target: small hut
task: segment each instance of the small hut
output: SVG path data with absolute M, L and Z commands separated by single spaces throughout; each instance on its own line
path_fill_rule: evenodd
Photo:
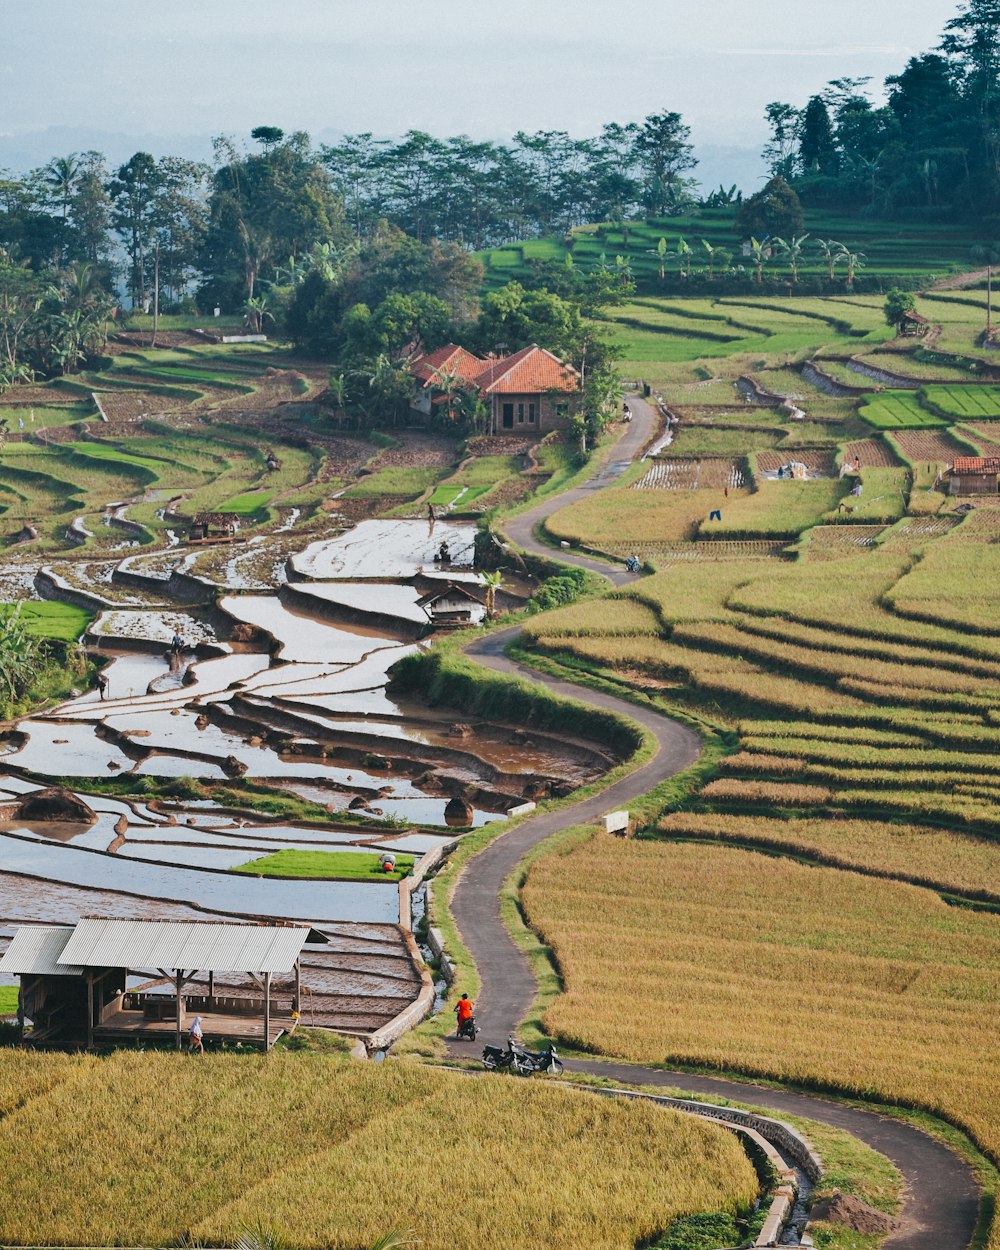
M 927 333 L 930 323 L 928 319 L 914 310 L 907 310 L 900 319 L 899 331 L 902 336 L 922 336 Z
M 956 457 L 951 469 L 949 491 L 950 495 L 997 495 L 1000 481 L 1000 456 L 982 457 L 970 457 Z
M 228 541 L 234 538 L 240 526 L 240 521 L 237 514 L 229 512 L 200 512 L 195 516 L 190 533 L 190 540 L 199 542 L 212 541 Z
M 477 596 L 463 586 L 449 582 L 444 588 L 430 591 L 417 600 L 417 604 L 422 608 L 433 626 L 437 629 L 460 628 L 481 624 L 486 617 L 486 606 Z

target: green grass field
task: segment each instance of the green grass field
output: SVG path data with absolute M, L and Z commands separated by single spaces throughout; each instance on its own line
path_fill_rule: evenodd
M 379 855 L 375 853 L 345 851 L 341 852 L 285 850 L 250 862 L 233 870 L 252 875 L 291 877 L 398 881 L 413 869 L 414 859 L 413 855 L 397 854 L 395 872 L 382 872 L 379 868 Z
M 21 618 L 30 633 L 36 636 L 70 642 L 78 639 L 86 629 L 92 619 L 93 614 L 72 604 L 44 601 L 46 602 L 25 602 L 22 608 Z
M 893 392 L 864 397 L 859 412 L 862 420 L 876 429 L 910 429 L 946 427 L 950 421 L 922 407 L 916 394 Z

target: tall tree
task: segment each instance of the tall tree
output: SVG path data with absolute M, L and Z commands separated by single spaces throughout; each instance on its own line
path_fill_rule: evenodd
M 799 141 L 799 159 L 803 171 L 836 175 L 839 165 L 833 128 L 827 105 L 823 98 L 817 95 L 810 99 L 802 116 L 801 135 Z
M 690 140 L 690 128 L 684 125 L 680 114 L 675 112 L 648 115 L 635 136 L 635 152 L 643 173 L 645 206 L 651 216 L 665 216 L 676 202 L 677 184 L 685 172 L 695 167 L 697 163 Z
M 128 285 L 133 308 L 144 306 L 147 292 L 147 258 L 155 224 L 157 196 L 160 186 L 160 178 L 155 161 L 149 153 L 138 152 L 118 169 L 108 188 L 112 203 L 111 224 L 122 239 L 129 257 Z

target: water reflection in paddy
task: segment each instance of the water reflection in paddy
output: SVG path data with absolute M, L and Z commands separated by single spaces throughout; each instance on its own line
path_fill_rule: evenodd
M 280 655 L 283 660 L 304 663 L 329 663 L 356 664 L 368 654 L 381 648 L 398 646 L 398 641 L 358 627 L 349 628 L 342 626 L 331 628 L 330 624 L 314 618 L 304 612 L 293 611 L 273 595 L 226 596 L 219 606 L 237 620 L 265 630 L 280 643 Z
M 322 922 L 340 920 L 395 924 L 398 920 L 398 892 L 376 883 L 293 881 L 162 866 L 74 849 L 70 846 L 20 840 L 0 832 L 0 852 L 4 872 L 155 899 L 174 900 L 241 915 L 268 915 L 280 918 Z
M 415 520 L 365 520 L 340 536 L 312 544 L 290 561 L 300 576 L 318 580 L 381 578 L 407 580 L 422 571 L 439 569 L 433 558 L 443 542 L 447 543 L 453 561 L 468 566 L 472 564 L 472 548 L 476 530 L 474 525 L 439 521 L 432 524 Z

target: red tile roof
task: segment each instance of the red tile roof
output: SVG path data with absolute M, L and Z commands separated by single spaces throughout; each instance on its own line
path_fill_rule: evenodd
M 576 370 L 561 361 L 551 353 L 532 344 L 512 355 L 490 362 L 475 379 L 483 395 L 502 394 L 533 394 L 554 391 L 569 393 L 579 391 L 580 377 Z
M 486 362 L 457 344 L 448 344 L 432 352 L 416 357 L 409 366 L 410 373 L 426 386 L 433 386 L 439 383 L 439 374 L 453 374 L 464 380 L 471 381 L 479 374 Z
M 961 475 L 965 474 L 974 475 L 980 474 L 985 475 L 1000 474 L 1000 457 L 956 457 L 953 464 L 953 473 Z

